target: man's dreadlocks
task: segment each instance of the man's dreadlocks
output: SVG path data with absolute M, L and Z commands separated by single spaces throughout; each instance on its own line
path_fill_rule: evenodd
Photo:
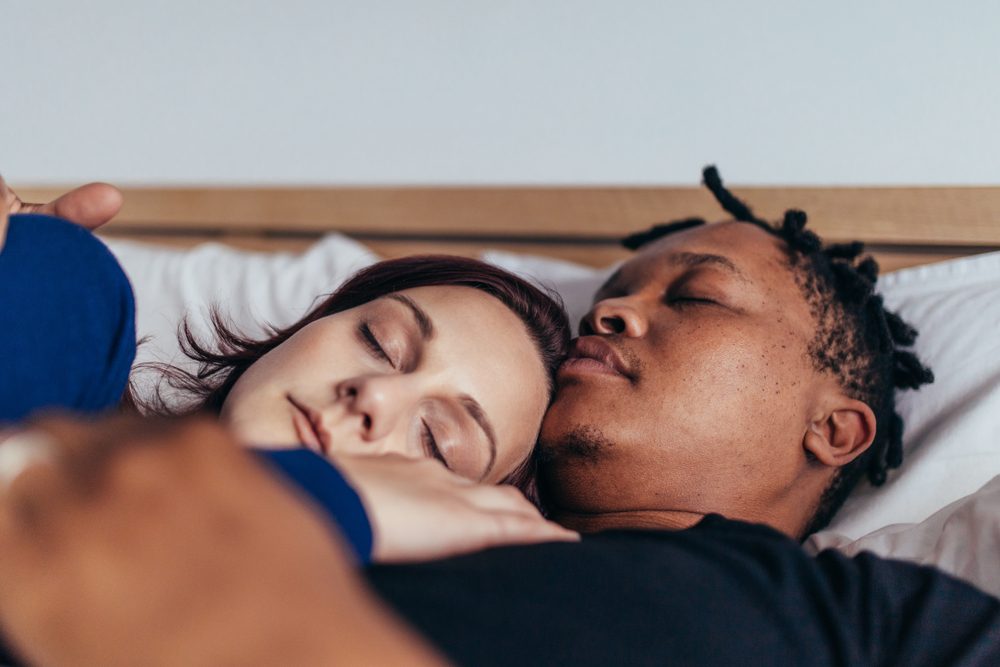
M 792 272 L 808 303 L 817 328 L 808 350 L 817 371 L 831 373 L 851 397 L 864 402 L 872 408 L 877 420 L 876 435 L 870 448 L 863 454 L 839 469 L 824 492 L 805 533 L 809 534 L 826 526 L 864 473 L 875 486 L 885 483 L 888 470 L 900 466 L 903 456 L 903 422 L 895 407 L 895 389 L 915 389 L 934 380 L 933 374 L 912 351 L 901 349 L 913 345 L 918 332 L 896 314 L 886 309 L 881 296 L 874 292 L 879 268 L 872 256 L 860 257 L 864 249 L 862 241 L 825 245 L 815 233 L 805 229 L 807 217 L 803 210 L 788 210 L 780 223 L 773 225 L 757 217 L 749 207 L 724 187 L 716 167 L 708 166 L 703 171 L 704 183 L 722 207 L 738 221 L 754 225 L 783 241 Z M 665 224 L 626 237 L 622 242 L 625 247 L 634 250 L 667 235 L 707 223 L 702 218 L 690 218 Z

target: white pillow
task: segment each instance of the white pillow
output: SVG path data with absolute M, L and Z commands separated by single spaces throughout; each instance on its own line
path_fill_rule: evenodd
M 135 290 L 137 336 L 149 339 L 138 347 L 136 363 L 155 361 L 171 363 L 191 369 L 191 363 L 180 351 L 177 334 L 179 325 L 186 316 L 194 332 L 208 336 L 210 310 L 214 305 L 238 331 L 248 335 L 260 335 L 264 325 L 287 326 L 305 314 L 319 296 L 334 291 L 350 274 L 380 259 L 364 246 L 342 235 L 334 234 L 324 237 L 302 254 L 241 251 L 219 243 L 205 243 L 187 251 L 127 240 L 104 239 L 123 267 Z M 140 376 L 136 384 L 140 395 L 149 395 L 155 375 Z
M 992 595 L 1000 597 L 1000 568 L 996 557 L 1000 552 L 1000 475 L 975 492 L 954 502 L 917 524 L 896 524 L 880 529 L 854 540 L 832 530 L 822 531 L 810 537 L 805 546 L 814 553 L 829 548 L 834 548 L 850 556 L 866 551 L 893 558 L 907 560 L 926 565 L 932 565 L 974 584 Z
M 548 291 L 557 293 L 561 297 L 575 336 L 580 320 L 590 309 L 593 296 L 597 290 L 610 276 L 618 265 L 600 269 L 545 257 L 519 254 L 489 249 L 480 255 L 482 260 L 489 262 L 526 279 Z

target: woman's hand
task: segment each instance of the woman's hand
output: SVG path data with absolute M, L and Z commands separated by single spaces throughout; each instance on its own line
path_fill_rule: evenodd
M 123 200 L 121 192 L 115 187 L 105 183 L 91 183 L 72 190 L 45 204 L 27 203 L 22 201 L 0 175 L 0 250 L 2 250 L 6 235 L 10 215 L 21 213 L 39 213 L 62 218 L 91 230 L 95 229 L 108 222 L 120 211 Z
M 304 505 L 219 427 L 203 419 L 175 422 L 119 417 L 92 422 L 48 419 L 35 430 L 0 443 L 0 627 L 29 664 L 60 665 L 369 664 L 434 665 L 444 662 L 368 593 L 325 520 Z
M 553 541 L 576 541 L 579 535 L 543 518 L 536 508 L 514 487 L 480 485 L 453 474 L 439 462 L 430 458 L 414 459 L 394 455 L 364 456 L 335 456 L 335 463 L 361 496 L 371 522 L 374 536 L 373 559 L 377 562 L 419 561 L 446 557 L 496 546 Z

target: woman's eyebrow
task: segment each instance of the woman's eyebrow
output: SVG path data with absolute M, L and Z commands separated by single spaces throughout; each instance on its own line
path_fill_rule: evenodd
M 431 339 L 435 334 L 433 323 L 431 319 L 425 311 L 409 297 L 405 295 L 395 293 L 387 295 L 387 298 L 394 300 L 405 305 L 410 310 L 416 321 L 422 339 L 426 341 Z
M 485 411 L 479 403 L 472 397 L 466 394 L 462 394 L 458 399 L 462 406 L 471 417 L 478 424 L 485 434 L 489 445 L 490 456 L 488 464 L 483 474 L 484 478 L 493 468 L 497 455 L 497 444 L 495 431 Z

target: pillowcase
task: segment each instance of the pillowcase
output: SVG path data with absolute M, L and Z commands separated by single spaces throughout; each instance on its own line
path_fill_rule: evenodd
M 580 320 L 589 310 L 592 304 L 592 299 L 597 290 L 617 268 L 618 264 L 605 268 L 599 269 L 570 262 L 541 256 L 526 255 L 494 250 L 488 250 L 481 254 L 481 259 L 493 264 L 530 281 L 548 292 L 559 296 L 568 315 L 569 320 L 575 336 Z
M 891 525 L 854 540 L 832 530 L 821 531 L 810 537 L 805 544 L 806 549 L 814 553 L 833 547 L 849 556 L 868 551 L 884 556 L 934 566 L 974 584 L 994 596 L 1000 597 L 1000 569 L 997 565 L 997 555 L 1000 551 L 1000 476 L 997 476 L 977 491 L 944 507 L 920 523 Z
M 210 312 L 214 306 L 241 333 L 252 336 L 262 335 L 267 324 L 282 327 L 295 323 L 323 295 L 333 291 L 352 274 L 380 259 L 366 247 L 342 235 L 332 234 L 323 238 L 303 253 L 242 251 L 219 243 L 207 243 L 185 250 L 119 239 L 104 239 L 121 264 L 136 293 L 136 326 L 139 339 L 136 362 L 166 362 L 191 370 L 194 365 L 181 351 L 178 340 L 178 327 L 185 318 L 194 332 L 207 341 L 211 341 Z M 147 396 L 154 390 L 155 373 L 132 377 L 139 397 Z

